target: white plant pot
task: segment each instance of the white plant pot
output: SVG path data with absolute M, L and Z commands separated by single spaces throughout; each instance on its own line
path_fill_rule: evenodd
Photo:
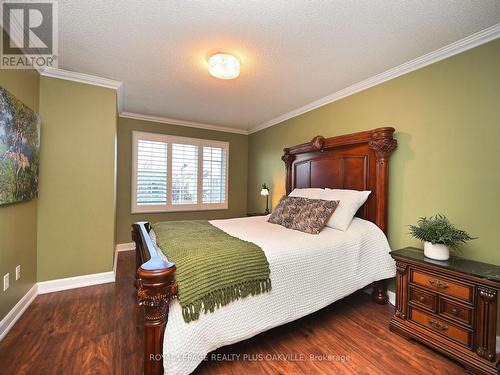
M 448 260 L 449 258 L 449 249 L 446 245 L 440 244 L 434 244 L 430 242 L 425 241 L 424 244 L 424 253 L 425 257 L 437 260 Z

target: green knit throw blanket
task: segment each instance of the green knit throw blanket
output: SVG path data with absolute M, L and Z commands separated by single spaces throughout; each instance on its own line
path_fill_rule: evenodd
M 253 243 L 238 239 L 213 226 L 207 221 L 170 221 L 153 224 L 153 228 L 156 234 L 157 244 L 168 259 L 176 264 L 175 278 L 178 284 L 178 298 L 182 308 L 184 321 L 188 323 L 199 318 L 201 312 L 211 312 L 234 301 L 248 296 L 270 291 L 271 285 L 269 264 L 265 255 L 261 248 Z

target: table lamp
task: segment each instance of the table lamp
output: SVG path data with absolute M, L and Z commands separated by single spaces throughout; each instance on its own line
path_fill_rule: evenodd
M 269 190 L 268 186 L 264 183 L 262 186 L 261 193 L 259 193 L 263 196 L 266 196 L 266 206 L 265 213 L 266 215 L 270 213 L 268 203 L 269 194 Z

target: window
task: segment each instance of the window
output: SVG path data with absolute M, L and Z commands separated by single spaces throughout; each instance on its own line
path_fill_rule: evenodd
M 175 205 L 197 204 L 198 199 L 198 145 L 171 143 L 172 152 L 172 203 Z
M 225 202 L 226 194 L 226 150 L 220 147 L 204 146 L 203 149 L 203 189 L 202 193 L 203 199 L 203 203 L 217 203 L 219 204 Z
M 227 199 L 228 143 L 222 142 L 149 133 L 137 132 L 133 131 L 132 213 L 145 212 L 180 211 L 214 209 L 224 209 L 228 207 Z

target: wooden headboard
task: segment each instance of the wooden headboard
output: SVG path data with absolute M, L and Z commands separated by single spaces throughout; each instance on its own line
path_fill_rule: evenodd
M 347 189 L 372 191 L 367 201 L 358 211 L 357 216 L 373 222 L 386 233 L 387 227 L 388 197 L 388 168 L 390 155 L 397 146 L 397 141 L 393 138 L 394 128 L 386 127 L 372 130 L 329 138 L 318 136 L 314 137 L 311 142 L 302 144 L 284 149 L 282 159 L 285 163 L 286 169 L 286 192 L 287 196 L 294 188 L 306 188 L 310 187 Z

